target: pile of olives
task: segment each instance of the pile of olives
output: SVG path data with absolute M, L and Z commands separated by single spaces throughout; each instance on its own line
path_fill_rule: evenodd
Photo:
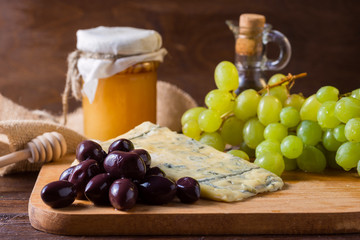
M 192 203 L 196 201 L 200 198 L 200 187 L 198 182 L 194 179 L 190 177 L 184 177 L 177 180 L 176 183 L 172 180 L 166 177 L 164 172 L 159 167 L 150 167 L 151 163 L 151 156 L 145 149 L 134 149 L 134 145 L 130 140 L 121 138 L 113 142 L 106 153 L 98 143 L 90 140 L 86 140 L 82 142 L 77 146 L 76 157 L 80 163 L 63 171 L 58 180 L 48 184 L 41 190 L 41 197 L 45 204 L 53 208 L 60 208 L 69 206 L 77 199 L 84 200 L 88 200 L 99 206 L 111 205 L 116 209 L 125 211 L 130 209 L 138 202 L 155 205 L 165 204 L 173 200 L 176 195 L 182 203 Z

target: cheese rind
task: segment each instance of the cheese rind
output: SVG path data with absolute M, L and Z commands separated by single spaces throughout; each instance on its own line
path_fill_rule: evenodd
M 211 147 L 201 143 L 184 135 L 173 132 L 167 128 L 156 125 L 149 122 L 145 122 L 117 138 L 126 138 L 132 141 L 135 147 L 145 149 L 150 153 L 152 160 L 152 166 L 157 166 L 163 170 L 169 178 L 176 180 L 182 177 L 189 176 L 198 180 L 201 188 L 201 197 L 219 201 L 231 202 L 238 201 L 262 192 L 275 191 L 282 188 L 283 182 L 280 177 L 247 161 L 229 154 L 218 151 Z M 111 139 L 101 144 L 104 150 L 107 150 L 110 145 L 115 139 Z

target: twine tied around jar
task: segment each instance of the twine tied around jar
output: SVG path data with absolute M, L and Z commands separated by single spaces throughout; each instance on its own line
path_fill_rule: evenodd
M 78 60 L 82 57 L 86 58 L 103 59 L 112 60 L 114 61 L 119 58 L 124 56 L 122 55 L 104 54 L 100 53 L 84 52 L 79 50 L 75 50 L 69 54 L 67 58 L 68 66 L 68 71 L 67 69 L 65 88 L 62 96 L 63 112 L 63 124 L 66 125 L 67 121 L 68 104 L 68 100 L 70 91 L 72 92 L 72 96 L 77 100 L 80 101 L 82 97 L 81 88 L 82 88 L 81 75 L 79 71 L 77 66 Z
M 83 80 L 81 72 L 78 67 L 78 63 L 80 59 L 87 59 L 111 61 L 107 64 L 113 65 L 117 65 L 113 68 L 119 70 L 118 72 L 125 70 L 129 73 L 133 73 L 138 71 L 139 67 L 127 71 L 128 67 L 136 65 L 146 61 L 162 62 L 164 57 L 168 52 L 163 48 L 153 52 L 143 54 L 131 55 L 132 56 L 127 55 L 102 53 L 87 52 L 79 50 L 75 50 L 69 54 L 67 59 L 68 65 L 68 71 L 67 71 L 65 87 L 62 97 L 63 111 L 63 124 L 65 125 L 67 122 L 68 102 L 68 98 L 71 90 L 72 95 L 75 99 L 80 101 L 82 98 L 82 94 Z M 117 63 L 118 60 L 124 60 L 123 62 Z M 109 71 L 107 67 L 105 71 Z M 107 75 L 111 76 L 112 74 Z

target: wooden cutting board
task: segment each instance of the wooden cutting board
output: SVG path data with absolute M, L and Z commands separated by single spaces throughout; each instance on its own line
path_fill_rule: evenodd
M 69 235 L 190 235 L 245 234 L 312 234 L 349 233 L 360 232 L 360 178 L 355 172 L 329 171 L 323 174 L 312 174 L 301 172 L 288 172 L 282 176 L 285 183 L 283 190 L 277 192 L 261 194 L 243 201 L 234 203 L 227 203 L 204 200 L 189 205 L 181 203 L 177 200 L 162 206 L 137 205 L 129 211 L 125 212 L 118 211 L 110 207 L 96 207 L 91 202 L 76 200 L 71 206 L 60 209 L 52 209 L 43 203 L 40 196 L 41 189 L 49 182 L 57 180 L 62 171 L 68 168 L 75 156 L 68 156 L 58 162 L 46 164 L 41 170 L 29 200 L 29 216 L 31 224 L 36 229 L 51 233 Z

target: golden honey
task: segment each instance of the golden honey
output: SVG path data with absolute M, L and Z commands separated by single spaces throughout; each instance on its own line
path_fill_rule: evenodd
M 156 124 L 156 87 L 158 62 L 144 62 L 134 65 L 119 73 L 107 78 L 99 79 L 99 80 L 94 100 L 91 104 L 86 96 L 83 97 L 84 129 L 85 136 L 91 139 L 95 139 L 103 141 L 116 137 L 124 133 L 145 121 L 150 121 Z

